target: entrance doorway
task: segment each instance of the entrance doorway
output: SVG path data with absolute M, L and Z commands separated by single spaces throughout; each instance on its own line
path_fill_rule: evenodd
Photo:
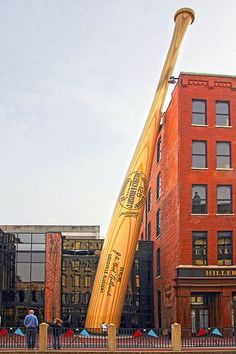
M 191 315 L 192 331 L 193 333 L 197 333 L 198 332 L 200 328 L 208 328 L 209 326 L 209 318 L 208 309 L 204 309 L 196 308 L 191 310 Z
M 205 294 L 197 293 L 191 293 L 191 317 L 192 333 L 197 333 L 201 329 L 207 329 L 210 327 L 217 327 L 218 321 L 218 314 L 219 312 L 218 307 L 219 301 L 219 297 L 217 293 L 203 293 Z

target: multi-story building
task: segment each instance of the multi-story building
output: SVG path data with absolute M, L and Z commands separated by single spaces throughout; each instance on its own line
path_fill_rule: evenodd
M 33 308 L 40 321 L 51 322 L 54 317 L 62 317 L 66 326 L 83 327 L 86 313 L 100 255 L 104 240 L 100 238 L 100 226 L 22 226 L 2 225 L 0 235 L 0 315 L 1 325 L 10 326 L 20 325 L 29 308 Z M 121 322 L 121 326 L 153 327 L 153 281 L 152 266 L 153 242 L 139 242 L 137 247 L 136 254 L 128 287 Z
M 172 99 L 162 119 L 157 140 L 157 147 L 152 169 L 145 215 L 140 233 L 140 239 L 154 240 L 154 292 L 155 326 L 167 327 L 174 322 L 181 323 L 184 328 L 192 328 L 193 333 L 200 328 L 217 327 L 230 327 L 236 325 L 236 162 L 236 77 L 187 73 L 181 73 L 172 94 Z

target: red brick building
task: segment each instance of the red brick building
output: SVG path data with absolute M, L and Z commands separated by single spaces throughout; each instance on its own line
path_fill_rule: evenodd
M 191 328 L 196 332 L 199 328 L 218 327 L 231 327 L 236 325 L 236 160 L 236 77 L 212 75 L 181 73 L 172 95 L 172 99 L 166 112 L 163 117 L 157 141 L 157 148 L 153 163 L 146 210 L 139 239 L 154 240 L 154 290 L 155 326 L 165 327 L 174 322 L 181 323 L 184 328 Z

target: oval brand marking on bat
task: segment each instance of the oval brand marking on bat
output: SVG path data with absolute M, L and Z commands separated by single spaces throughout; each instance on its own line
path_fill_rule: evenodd
M 127 178 L 122 189 L 119 201 L 122 206 L 123 207 L 130 210 L 137 210 L 141 208 L 144 204 L 145 203 L 147 186 L 147 181 L 146 177 L 142 172 L 136 171 L 130 174 Z

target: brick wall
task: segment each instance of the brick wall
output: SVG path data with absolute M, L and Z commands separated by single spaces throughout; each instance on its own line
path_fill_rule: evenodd
M 162 327 L 165 327 L 178 320 L 178 313 L 186 317 L 186 321 L 190 324 L 190 289 L 185 291 L 188 296 L 184 296 L 184 289 L 179 291 L 187 302 L 186 314 L 179 303 L 177 312 L 175 287 L 176 269 L 178 265 L 192 266 L 192 231 L 208 231 L 208 265 L 217 265 L 217 231 L 233 231 L 233 264 L 236 264 L 236 220 L 234 215 L 217 215 L 217 205 L 216 188 L 217 184 L 226 184 L 232 185 L 233 199 L 233 208 L 236 209 L 236 77 L 224 77 L 182 73 L 172 95 L 172 99 L 164 117 L 164 123 L 157 139 L 162 138 L 162 160 L 157 164 L 155 155 L 152 169 L 152 173 L 149 186 L 152 190 L 152 204 L 151 211 L 144 218 L 140 233 L 146 234 L 145 229 L 150 221 L 152 226 L 152 239 L 154 243 L 154 293 L 155 323 L 158 327 L 158 321 L 157 290 L 161 292 Z M 206 184 L 208 188 L 208 215 L 191 215 L 192 205 L 192 184 Z M 207 140 L 208 168 L 203 170 L 199 169 L 192 169 L 192 140 Z M 216 141 L 231 141 L 232 170 L 216 170 Z M 192 126 L 192 99 L 207 99 L 207 126 Z M 216 127 L 215 100 L 224 101 L 230 101 L 230 111 L 232 123 L 232 127 Z M 158 173 L 161 173 L 162 192 L 160 199 L 156 201 L 156 182 Z M 160 237 L 156 237 L 156 212 L 161 209 L 161 232 Z M 161 251 L 161 276 L 157 276 L 157 261 L 156 256 L 158 247 Z M 231 288 L 229 296 L 233 292 Z M 222 317 L 220 321 L 224 325 Z

